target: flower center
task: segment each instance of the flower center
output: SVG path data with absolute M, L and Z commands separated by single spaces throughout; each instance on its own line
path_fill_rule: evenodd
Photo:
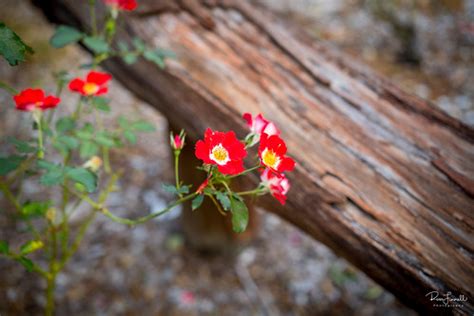
M 38 101 L 34 103 L 34 106 L 40 108 L 43 104 L 43 102 L 42 101 Z
M 89 95 L 93 95 L 94 94 L 99 90 L 99 86 L 97 84 L 89 82 L 87 82 L 86 84 L 85 82 L 83 89 L 85 93 L 85 94 Z
M 222 165 L 226 164 L 230 159 L 229 156 L 228 152 L 222 145 L 221 143 L 213 148 L 210 155 L 210 159 L 214 160 L 217 164 Z
M 262 154 L 262 160 L 265 165 L 271 168 L 273 168 L 275 169 L 278 165 L 280 161 L 280 159 L 273 150 L 265 149 Z

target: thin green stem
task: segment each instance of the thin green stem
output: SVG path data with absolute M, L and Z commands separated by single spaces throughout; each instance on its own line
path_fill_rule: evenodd
M 8 187 L 4 182 L 0 181 L 0 189 L 7 200 L 14 206 L 17 211 L 21 212 L 22 210 L 22 208 L 19 202 L 13 194 Z
M 38 159 L 43 159 L 44 157 L 43 138 L 43 128 L 42 119 L 40 116 L 38 120 L 37 119 L 38 129 Z
M 80 97 L 76 106 L 76 109 L 73 115 L 73 119 L 77 121 L 78 120 L 79 120 L 82 108 L 83 99 L 84 98 Z
M 256 166 L 255 166 L 240 173 L 235 175 L 229 176 L 226 178 L 230 179 L 244 175 L 249 173 L 260 168 L 262 166 L 258 165 Z
M 177 150 L 175 150 L 174 153 L 174 166 L 175 176 L 176 188 L 179 193 L 180 191 L 180 187 L 179 170 L 179 158 L 180 152 Z M 179 194 L 180 199 L 182 196 L 182 194 L 180 192 Z
M 97 35 L 97 25 L 95 7 L 95 0 L 89 0 L 89 4 L 90 14 L 92 29 L 92 35 L 95 36 Z
M 54 294 L 56 286 L 56 279 L 57 273 L 51 273 L 47 276 L 46 301 L 45 316 L 52 316 L 54 313 L 54 306 L 55 308 L 54 299 Z
M 267 192 L 267 189 L 265 188 L 260 188 L 260 187 L 253 190 L 239 192 L 235 193 L 239 195 L 239 196 L 250 195 L 259 195 L 263 194 Z

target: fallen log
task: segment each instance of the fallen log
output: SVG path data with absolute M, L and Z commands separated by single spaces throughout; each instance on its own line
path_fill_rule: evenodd
M 422 312 L 460 314 L 474 314 L 474 284 L 474 130 L 434 108 L 429 102 L 404 92 L 395 85 L 322 42 L 309 39 L 298 29 L 243 1 L 207 0 L 153 1 L 141 1 L 140 9 L 126 18 L 119 36 L 125 42 L 137 35 L 149 44 L 172 49 L 178 57 L 168 62 L 165 72 L 142 59 L 131 67 L 118 58 L 106 62 L 105 67 L 128 88 L 165 115 L 173 126 L 183 128 L 196 140 L 208 126 L 219 130 L 232 129 L 244 135 L 245 127 L 241 117 L 243 112 L 262 113 L 278 125 L 297 164 L 295 172 L 289 174 L 292 184 L 287 205 L 283 208 L 270 199 L 262 200 L 264 206 L 307 232 L 345 257 L 407 304 Z M 89 29 L 87 1 L 56 0 L 37 2 L 52 20 Z M 436 307 L 426 294 L 433 291 L 457 296 L 464 295 L 468 299 L 451 308 Z

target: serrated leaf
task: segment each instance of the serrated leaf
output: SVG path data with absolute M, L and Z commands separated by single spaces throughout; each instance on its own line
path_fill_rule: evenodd
M 123 135 L 127 141 L 128 141 L 132 144 L 136 144 L 137 140 L 137 138 L 136 134 L 129 130 L 125 130 Z
M 0 53 L 8 62 L 12 66 L 16 66 L 21 62 L 25 61 L 25 55 L 28 53 L 34 53 L 33 49 L 30 46 L 26 45 L 18 35 L 4 24 L 5 23 L 0 22 Z
M 81 158 L 89 158 L 97 154 L 99 150 L 99 146 L 95 143 L 91 141 L 83 141 L 80 147 L 79 153 Z
M 28 219 L 36 217 L 43 216 L 51 205 L 51 201 L 47 201 L 45 202 L 28 202 L 23 205 L 21 211 L 21 215 L 22 219 Z
M 9 246 L 8 242 L 1 240 L 0 243 L 0 253 L 3 254 L 7 255 L 9 252 Z
M 44 245 L 42 241 L 38 240 L 33 240 L 29 241 L 20 247 L 20 254 L 23 255 L 23 256 L 33 252 L 42 248 L 43 248 Z
M 232 220 L 232 224 L 234 232 L 240 233 L 244 232 L 247 227 L 249 219 L 249 217 L 248 210 L 246 205 L 243 201 L 236 199 L 233 195 L 230 199 L 231 205 Z
M 130 128 L 135 131 L 146 132 L 151 132 L 156 131 L 156 130 L 153 124 L 150 123 L 143 120 L 139 120 L 131 124 Z
M 16 260 L 19 262 L 25 267 L 28 272 L 32 272 L 34 268 L 34 262 L 29 259 L 25 257 L 20 257 Z
M 66 173 L 66 177 L 81 184 L 85 186 L 86 190 L 90 193 L 95 191 L 97 187 L 97 175 L 91 171 L 87 169 L 79 167 L 77 168 L 73 168 L 67 171 Z
M 82 33 L 74 28 L 69 26 L 61 25 L 56 30 L 53 36 L 51 37 L 50 42 L 51 45 L 56 48 L 61 48 L 73 43 L 77 42 L 85 35 Z
M 74 129 L 76 125 L 75 120 L 70 117 L 63 117 L 57 121 L 55 126 L 57 131 L 61 133 L 63 133 Z
M 202 205 L 204 199 L 204 195 L 201 194 L 199 195 L 195 198 L 192 201 L 192 210 L 194 210 L 198 208 Z
M 100 37 L 96 37 L 88 36 L 90 37 L 85 37 L 83 40 L 84 45 L 97 54 L 105 53 L 109 51 L 109 47 L 108 43 L 102 38 Z
M 231 208 L 231 203 L 229 198 L 226 194 L 219 191 L 216 192 L 216 197 L 219 201 L 223 208 L 223 209 L 227 211 L 228 210 Z
M 14 155 L 7 157 L 1 157 L 0 160 L 0 174 L 1 176 L 5 175 L 14 170 L 18 168 L 22 162 L 26 159 L 26 157 Z
M 103 112 L 107 112 L 107 114 L 111 110 L 109 105 L 110 100 L 104 97 L 96 97 L 92 99 L 92 104 L 99 110 Z

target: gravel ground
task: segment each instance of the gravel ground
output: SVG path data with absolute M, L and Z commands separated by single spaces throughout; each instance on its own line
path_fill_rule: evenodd
M 400 304 L 394 297 L 323 245 L 311 239 L 292 226 L 265 212 L 260 212 L 261 227 L 255 239 L 233 256 L 204 255 L 187 247 L 177 219 L 179 209 L 163 219 L 130 229 L 102 218 L 97 220 L 86 237 L 83 246 L 63 273 L 59 275 L 57 292 L 58 315 L 342 315 L 411 315 L 415 313 Z M 161 190 L 161 183 L 171 181 L 170 155 L 166 145 L 168 129 L 164 118 L 128 93 L 121 85 L 114 83 L 110 91 L 115 117 L 121 114 L 129 116 L 145 117 L 156 125 L 158 132 L 143 136 L 132 150 L 114 152 L 114 163 L 127 170 L 127 177 L 119 183 L 121 191 L 110 195 L 109 204 L 114 210 L 129 208 L 128 217 L 161 208 L 170 198 Z M 77 47 L 58 50 L 49 49 L 46 43 L 53 30 L 38 12 L 24 1 L 0 0 L 0 18 L 16 30 L 37 52 L 28 63 L 12 69 L 0 60 L 0 77 L 18 88 L 34 84 L 48 85 L 50 71 L 71 67 L 71 59 L 77 65 L 87 61 L 87 56 Z M 42 291 L 44 284 L 36 276 L 25 272 L 22 267 L 0 258 L 0 306 L 0 315 L 40 315 L 44 302 Z M 310 28 L 315 28 L 338 45 L 350 52 L 364 45 L 355 45 L 354 41 L 344 42 L 357 27 L 347 31 L 347 25 L 359 25 L 368 16 L 356 18 L 364 11 L 350 9 L 357 1 L 335 1 L 326 8 L 327 17 L 317 22 L 318 15 L 301 15 L 311 7 L 324 1 L 299 1 L 292 2 L 296 9 L 290 7 L 293 17 Z M 11 104 L 7 95 L 0 91 L 0 111 L 1 136 L 27 133 L 30 123 L 24 116 L 8 108 Z M 466 88 L 453 89 L 445 95 L 448 99 L 460 97 L 470 100 L 469 106 L 458 107 L 451 114 L 471 123 L 472 95 L 462 93 Z M 21 230 L 21 224 L 0 215 L 0 240 L 7 235 L 21 240 L 22 236 L 13 229 Z M 420 75 L 418 83 L 430 97 L 436 88 L 423 80 L 424 75 Z M 33 185 L 27 185 L 27 193 L 33 196 L 43 194 Z M 75 219 L 79 221 L 88 209 L 78 209 Z M 272 1 L 272 6 L 278 10 L 278 1 Z M 438 104 L 440 96 L 431 99 Z M 404 74 L 392 74 L 396 78 Z

